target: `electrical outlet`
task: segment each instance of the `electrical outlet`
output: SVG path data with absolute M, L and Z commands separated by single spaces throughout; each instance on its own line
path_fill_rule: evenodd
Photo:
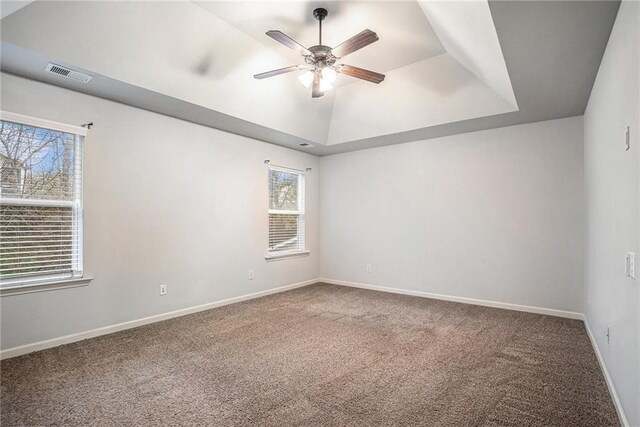
M 625 275 L 630 278 L 635 279 L 636 277 L 636 267 L 635 252 L 627 252 L 625 255 Z
M 625 151 L 628 151 L 630 148 L 630 127 L 628 126 L 626 127 L 625 138 Z
M 253 280 L 254 278 L 254 272 L 253 270 L 249 270 L 248 273 L 248 278 L 249 280 Z
M 625 275 L 626 277 L 630 277 L 630 255 L 628 251 L 626 254 L 625 252 Z
M 372 264 L 367 264 L 366 267 L 366 272 L 371 273 L 372 271 Z
M 161 297 L 162 295 L 166 295 L 167 293 L 167 285 L 160 285 L 160 293 Z

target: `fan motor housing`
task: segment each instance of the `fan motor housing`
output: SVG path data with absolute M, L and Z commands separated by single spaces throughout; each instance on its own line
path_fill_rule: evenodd
M 324 45 L 318 45 L 307 48 L 312 54 L 306 62 L 311 64 L 318 65 L 334 65 L 337 59 L 331 52 L 331 47 Z

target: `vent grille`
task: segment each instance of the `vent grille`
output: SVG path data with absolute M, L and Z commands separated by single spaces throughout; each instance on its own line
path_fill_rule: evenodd
M 45 70 L 51 73 L 71 79 L 78 82 L 86 84 L 93 78 L 92 76 L 79 72 L 70 69 L 56 64 L 49 63 Z

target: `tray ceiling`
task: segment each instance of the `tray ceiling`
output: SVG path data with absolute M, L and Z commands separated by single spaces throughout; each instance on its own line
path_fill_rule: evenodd
M 21 75 L 286 146 L 296 147 L 301 141 L 313 144 L 304 150 L 322 154 L 425 138 L 435 131 L 493 117 L 518 116 L 523 105 L 528 105 L 512 84 L 514 73 L 504 49 L 505 35 L 524 36 L 509 24 L 505 33 L 504 16 L 517 15 L 518 5 L 546 14 L 549 8 L 528 4 L 541 2 L 500 2 L 494 5 L 484 1 L 458 2 L 395 1 L 383 2 L 110 2 L 36 1 L 23 8 L 13 8 L 2 20 L 2 71 Z M 344 58 L 341 62 L 386 73 L 387 79 L 380 86 L 341 75 L 339 84 L 323 98 L 313 99 L 294 73 L 257 81 L 251 77 L 256 73 L 299 63 L 303 58 L 264 35 L 267 30 L 279 29 L 308 46 L 317 44 L 317 24 L 310 12 L 317 6 L 327 7 L 329 15 L 323 26 L 324 44 L 336 45 L 367 27 L 377 32 L 381 40 Z M 571 2 L 588 11 L 578 16 L 586 23 L 599 25 L 586 41 L 596 45 L 590 49 L 599 53 L 602 36 L 610 31 L 615 9 L 592 1 L 596 7 L 582 7 L 581 2 Z M 46 73 L 44 69 L 49 60 L 96 76 L 84 86 Z

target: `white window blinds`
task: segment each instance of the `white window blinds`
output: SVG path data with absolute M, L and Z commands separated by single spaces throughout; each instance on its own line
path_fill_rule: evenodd
M 83 134 L 47 128 L 8 119 L 5 112 L 0 121 L 0 282 L 3 286 L 26 283 L 40 279 L 82 277 L 82 152 Z
M 305 178 L 304 173 L 284 168 L 269 166 L 269 208 L 268 212 L 269 220 L 269 231 L 268 256 L 274 256 L 299 253 L 305 251 Z

